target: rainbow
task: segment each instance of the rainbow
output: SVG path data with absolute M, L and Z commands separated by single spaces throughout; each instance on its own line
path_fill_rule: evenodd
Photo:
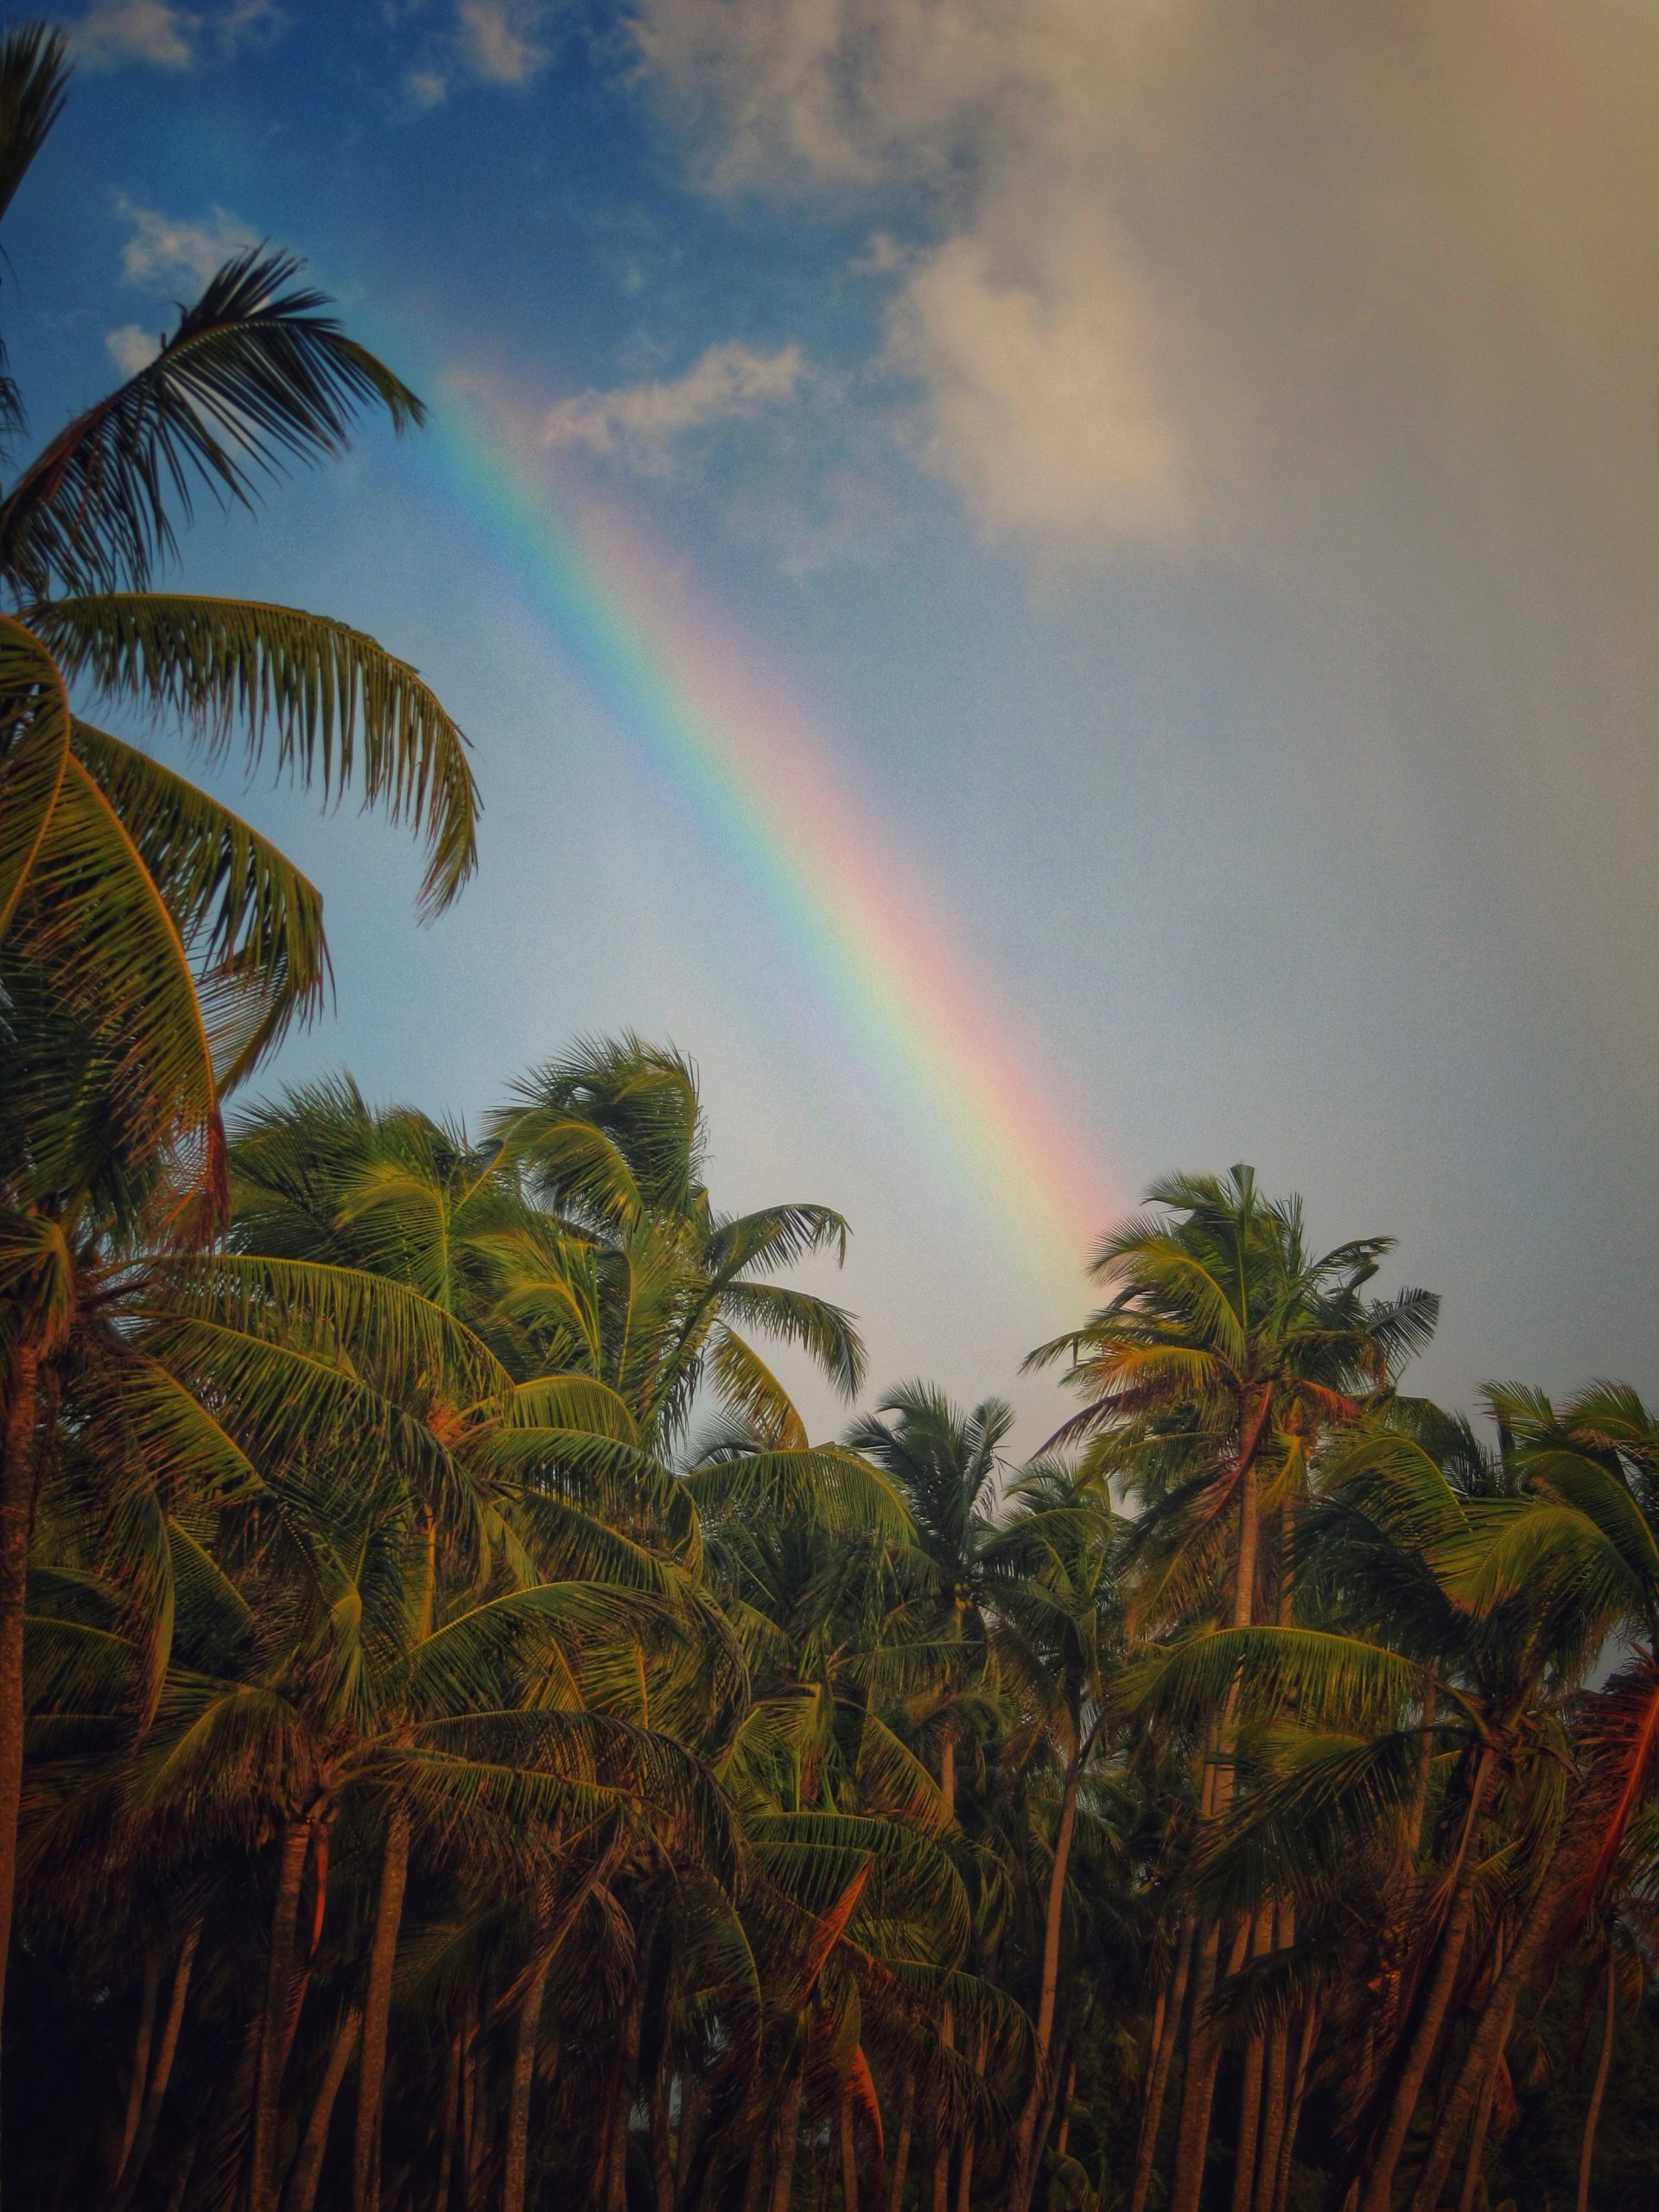
M 606 714 L 685 798 L 705 831 L 760 894 L 925 1148 L 948 1144 L 966 1192 L 992 1212 L 1047 1294 L 1074 1294 L 1090 1244 L 1118 1207 L 1089 1150 L 1046 1095 L 1030 1058 L 964 973 L 944 922 L 908 894 L 867 809 L 858 806 L 835 761 L 836 747 L 756 671 L 756 657 L 622 512 L 554 482 L 532 425 L 487 382 L 450 377 L 434 424 L 444 467 L 512 569 L 516 585 L 543 610 L 562 651 Z

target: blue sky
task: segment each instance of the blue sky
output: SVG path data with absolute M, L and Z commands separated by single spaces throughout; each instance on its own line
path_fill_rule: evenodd
M 263 236 L 301 251 L 353 324 L 443 410 L 469 377 L 508 385 L 533 430 L 537 480 L 624 509 L 793 702 L 1055 1103 L 1127 1199 L 1161 1169 L 1252 1160 L 1269 1185 L 1303 1191 L 1318 1234 L 1395 1233 L 1402 1273 L 1448 1301 L 1423 1384 L 1460 1402 L 1492 1375 L 1566 1388 L 1593 1371 L 1656 1384 L 1655 597 L 1659 581 L 1653 108 L 1659 31 L 1623 0 L 1319 8 L 1288 0 L 1076 6 L 1071 0 L 643 0 L 631 10 L 487 0 L 335 8 L 112 0 L 73 22 L 83 62 L 67 115 L 8 221 L 7 333 L 41 431 L 99 391 L 235 242 Z M 575 1033 L 630 1026 L 688 1047 L 704 1070 L 721 1199 L 817 1196 L 849 1212 L 857 1235 L 841 1290 L 866 1320 L 875 1382 L 925 1371 L 964 1395 L 1017 1389 L 1033 1439 L 1058 1402 L 1014 1373 L 1028 1345 L 1083 1310 L 1083 1284 L 1014 1266 L 985 1192 L 914 1122 L 759 891 L 582 682 L 568 639 L 435 447 L 369 432 L 342 467 L 283 486 L 258 524 L 207 518 L 189 543 L 188 578 L 339 613 L 418 663 L 474 738 L 486 805 L 480 874 L 450 917 L 415 928 L 416 858 L 389 830 L 267 794 L 257 810 L 325 887 L 340 1003 L 276 1072 L 347 1063 L 371 1092 L 473 1113 Z

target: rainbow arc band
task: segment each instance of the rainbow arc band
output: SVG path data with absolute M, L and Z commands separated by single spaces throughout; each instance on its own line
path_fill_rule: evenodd
M 758 893 L 930 1153 L 946 1147 L 971 1202 L 990 1212 L 1046 1292 L 1075 1285 L 1092 1242 L 1121 1209 L 1090 1153 L 1047 1094 L 1038 1072 L 952 950 L 949 926 L 911 894 L 835 765 L 835 746 L 765 682 L 756 653 L 620 511 L 555 484 L 531 426 L 482 379 L 448 378 L 432 422 L 444 463 L 529 598 L 540 607 L 563 656 L 611 721 L 687 801 L 705 831 Z

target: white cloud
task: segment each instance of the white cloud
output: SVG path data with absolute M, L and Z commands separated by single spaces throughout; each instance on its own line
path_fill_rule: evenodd
M 124 282 L 162 290 L 179 284 L 199 290 L 232 254 L 258 242 L 258 235 L 224 207 L 214 207 L 207 219 L 194 221 L 175 219 L 118 194 L 116 203 L 117 213 L 131 228 L 121 257 Z
M 895 275 L 889 358 L 917 394 L 918 448 L 993 531 L 1186 543 L 1194 535 L 1295 550 L 1323 511 L 1370 546 L 1402 496 L 1402 455 L 1421 464 L 1412 482 L 1487 503 L 1511 469 L 1537 486 L 1541 441 L 1580 486 L 1608 486 L 1614 534 L 1641 527 L 1617 489 L 1619 446 L 1649 450 L 1649 388 L 1659 327 L 1647 213 L 1659 200 L 1659 139 L 1643 122 L 1640 90 L 1659 67 L 1659 16 L 1620 0 L 1482 0 L 1332 9 L 1323 0 L 637 0 L 637 34 L 645 78 L 683 128 L 702 180 L 718 192 L 813 193 L 903 217 L 907 235 L 933 239 Z M 1491 516 L 1486 542 L 1515 541 L 1508 517 Z
M 160 340 L 139 324 L 130 323 L 111 330 L 105 335 L 105 346 L 124 376 L 133 376 L 148 365 L 160 351 Z
M 808 373 L 803 353 L 798 344 L 763 354 L 736 340 L 714 345 L 677 378 L 640 381 L 604 391 L 590 391 L 558 404 L 542 421 L 541 437 L 551 448 L 585 447 L 593 451 L 614 454 L 646 471 L 666 467 L 672 442 L 690 432 L 785 404 L 795 398 Z
M 458 13 L 458 43 L 462 60 L 474 75 L 486 82 L 515 86 L 529 80 L 550 59 L 550 50 L 539 37 L 548 10 L 540 0 L 460 0 Z
M 925 258 L 904 288 L 892 318 L 892 360 L 917 377 L 930 394 L 930 420 L 922 450 L 932 468 L 961 488 L 985 520 L 1033 534 L 1083 531 L 1111 538 L 1179 536 L 1185 515 L 1182 441 L 1160 400 L 1154 365 L 1158 333 L 1135 275 L 1108 237 L 1071 248 L 1096 274 L 1086 288 L 1067 281 L 1072 262 L 1065 253 L 1027 281 L 997 276 L 981 243 L 959 237 Z
M 134 61 L 176 71 L 191 67 L 203 18 L 164 0 L 98 0 L 75 29 L 75 42 L 80 57 L 92 67 L 111 67 Z
M 79 56 L 89 67 L 109 68 L 135 63 L 177 71 L 191 68 L 205 54 L 231 58 L 247 46 L 266 43 L 286 28 L 288 17 L 274 0 L 231 0 L 231 5 L 205 15 L 175 4 L 174 0 L 95 0 L 86 14 L 72 29 Z

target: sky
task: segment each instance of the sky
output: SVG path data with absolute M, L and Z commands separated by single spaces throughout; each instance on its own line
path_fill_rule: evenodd
M 418 438 L 367 425 L 344 464 L 277 485 L 259 518 L 200 517 L 181 579 L 334 613 L 417 664 L 471 737 L 485 804 L 478 875 L 448 916 L 416 925 L 417 854 L 387 824 L 225 783 L 323 887 L 338 988 L 332 1015 L 283 1050 L 269 1084 L 347 1065 L 370 1095 L 474 1116 L 576 1036 L 630 1028 L 685 1048 L 701 1067 L 721 1206 L 810 1197 L 842 1209 L 855 1235 L 833 1290 L 861 1317 L 874 1388 L 924 1374 L 964 1398 L 1012 1395 L 1033 1446 L 1065 1408 L 1021 1357 L 1087 1311 L 1090 1246 L 1162 1172 L 1252 1162 L 1267 1188 L 1304 1194 L 1315 1240 L 1395 1235 L 1390 1280 L 1440 1290 L 1443 1325 L 1415 1384 L 1459 1405 L 1494 1377 L 1566 1390 L 1594 1374 L 1657 1388 L 1659 684 L 1659 13 L 1636 0 L 386 0 L 327 9 L 296 0 L 102 0 L 68 22 L 79 63 L 70 108 L 8 219 L 0 314 L 40 434 L 133 367 L 226 254 L 253 238 L 288 246 L 431 409 Z M 842 1414 L 804 1388 L 821 1430 Z

